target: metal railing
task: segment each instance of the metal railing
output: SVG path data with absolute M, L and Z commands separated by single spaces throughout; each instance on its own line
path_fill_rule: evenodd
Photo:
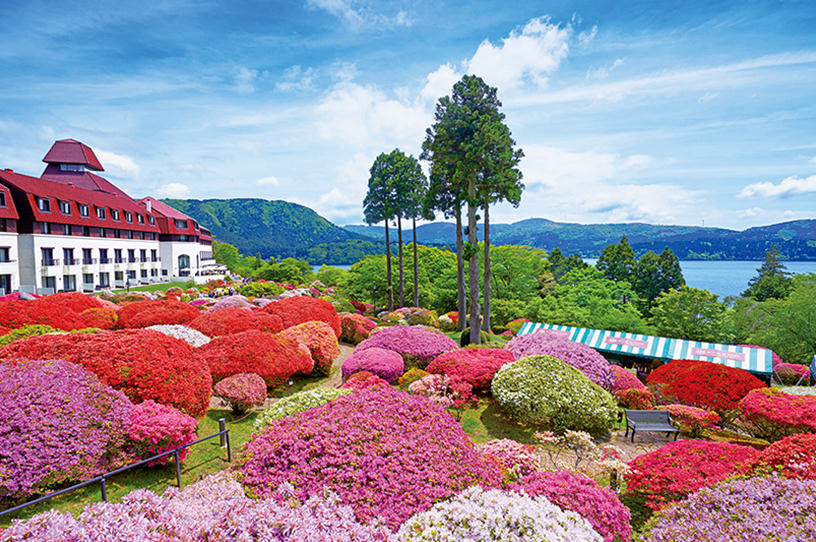
M 181 489 L 181 464 L 179 456 L 179 451 L 216 437 L 220 437 L 220 444 L 222 448 L 226 447 L 227 457 L 227 462 L 232 462 L 232 455 L 228 429 L 224 418 L 219 418 L 219 432 L 213 434 L 154 456 L 106 473 L 88 480 L 48 494 L 44 496 L 8 509 L 0 511 L 0 517 L 16 512 L 25 508 L 98 482 L 100 483 L 101 495 L 102 500 L 107 502 L 107 493 L 106 480 L 111 477 L 130 469 L 144 465 L 170 455 L 174 456 L 177 487 Z

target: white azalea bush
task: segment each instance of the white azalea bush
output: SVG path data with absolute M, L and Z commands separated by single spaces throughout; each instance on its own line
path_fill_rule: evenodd
M 494 541 L 510 542 L 602 542 L 603 538 L 586 520 L 576 513 L 562 510 L 544 497 L 530 497 L 525 494 L 493 490 L 486 491 L 474 485 L 450 499 L 436 504 L 428 510 L 414 515 L 402 525 L 396 535 L 398 542 L 456 542 L 468 540 L 486 542 Z
M 318 387 L 313 389 L 299 392 L 279 400 L 259 415 L 254 424 L 254 431 L 262 430 L 272 423 L 285 417 L 292 416 L 304 411 L 327 403 L 341 396 L 350 394 L 353 390 L 349 389 Z
M 505 412 L 518 422 L 545 427 L 557 432 L 566 430 L 585 431 L 592 434 L 603 434 L 613 426 L 617 413 L 617 405 L 611 394 L 587 378 L 582 372 L 551 356 L 536 355 L 526 357 L 500 368 L 491 384 L 491 391 Z
M 149 326 L 147 329 L 155 330 L 172 337 L 185 341 L 192 347 L 197 348 L 210 342 L 211 339 L 202 333 L 187 326 L 175 324 L 173 325 L 157 325 Z

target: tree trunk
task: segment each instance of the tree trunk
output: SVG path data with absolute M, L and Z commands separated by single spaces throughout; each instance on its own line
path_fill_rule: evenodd
M 490 252 L 489 229 L 489 201 L 486 197 L 484 204 L 484 234 L 483 238 L 484 244 L 484 254 L 483 267 L 484 271 L 483 286 L 483 302 L 484 304 L 482 329 L 489 332 L 490 328 L 491 289 L 491 267 Z
M 405 307 L 404 294 L 404 271 L 403 248 L 401 218 L 398 214 L 397 218 L 398 232 L 398 241 L 399 245 L 398 249 L 399 271 L 399 307 Z
M 412 217 L 413 241 L 413 306 L 419 306 L 418 279 L 417 245 L 416 230 L 416 218 Z
M 476 208 L 474 204 L 476 197 L 475 179 L 471 179 L 468 184 L 468 232 L 469 254 L 470 254 L 468 270 L 469 276 L 469 301 L 470 305 L 469 310 L 470 344 L 480 344 L 480 333 L 481 329 L 480 314 L 479 291 L 478 248 Z
M 457 266 L 457 303 L 458 317 L 457 330 L 460 331 L 464 330 L 467 318 L 466 309 L 466 300 L 464 270 L 463 249 L 462 216 L 461 211 L 461 207 L 458 203 L 455 211 L 456 225 L 456 244 Z
M 388 224 L 386 218 L 385 225 L 386 258 L 387 289 L 388 291 L 388 297 L 387 310 L 391 311 L 394 309 L 393 304 L 393 289 L 392 284 L 391 261 L 390 241 Z

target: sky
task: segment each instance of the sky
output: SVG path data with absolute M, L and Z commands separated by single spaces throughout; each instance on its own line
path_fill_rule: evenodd
M 492 222 L 512 222 L 532 217 L 580 223 L 638 222 L 743 228 L 816 216 L 816 3 L 812 0 L 742 1 L 579 1 L 562 2 L 295 0 L 285 2 L 180 0 L 129 2 L 0 2 L 0 74 L 0 167 L 38 176 L 43 170 L 41 160 L 55 139 L 75 138 L 93 147 L 106 170 L 104 175 L 133 196 L 282 199 L 307 205 L 338 224 L 360 223 L 370 167 L 377 155 L 398 148 L 417 157 L 437 103 L 464 74 L 477 74 L 497 89 L 508 127 L 525 156 L 520 165 L 526 187 L 518 209 L 503 203 L 490 210 Z

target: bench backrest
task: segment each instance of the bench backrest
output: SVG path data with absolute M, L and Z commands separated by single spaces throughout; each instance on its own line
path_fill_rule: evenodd
M 668 411 L 662 410 L 625 410 L 626 416 L 628 420 L 643 423 L 670 423 L 670 415 Z

